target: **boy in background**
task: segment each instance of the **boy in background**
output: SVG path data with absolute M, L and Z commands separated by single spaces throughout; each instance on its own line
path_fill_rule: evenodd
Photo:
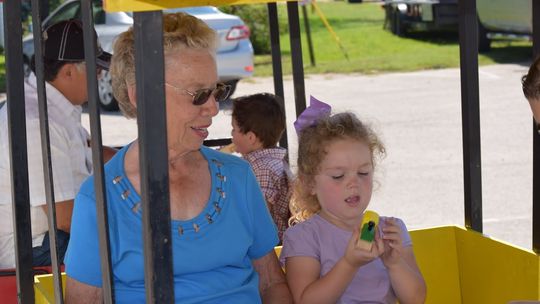
M 289 201 L 292 192 L 291 185 L 292 174 L 286 159 L 287 149 L 276 146 L 285 128 L 285 116 L 278 96 L 267 93 L 260 93 L 251 95 L 239 97 L 233 100 L 232 123 L 232 140 L 235 151 L 241 154 L 243 158 L 249 162 L 255 174 L 264 195 L 270 213 L 277 227 L 281 243 L 283 233 L 287 228 L 290 215 L 289 208 Z

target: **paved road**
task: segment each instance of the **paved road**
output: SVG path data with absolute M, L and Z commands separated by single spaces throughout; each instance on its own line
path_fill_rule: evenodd
M 336 111 L 350 110 L 369 122 L 381 133 L 386 145 L 388 155 L 380 165 L 377 177 L 378 185 L 370 207 L 382 214 L 398 216 L 404 219 L 410 229 L 450 224 L 464 225 L 461 120 L 459 68 L 408 73 L 397 73 L 374 76 L 356 75 L 323 75 L 309 76 L 306 80 L 306 92 L 332 104 Z M 509 64 L 481 67 L 480 74 L 483 203 L 484 233 L 496 238 L 527 248 L 531 248 L 532 236 L 532 143 L 531 118 L 527 104 L 521 94 L 520 77 L 528 70 L 526 65 Z M 119 113 L 102 114 L 103 143 L 110 145 L 123 145 L 136 137 L 136 122 L 124 119 Z M 268 91 L 273 91 L 272 78 L 256 78 L 239 84 L 237 95 Z M 230 136 L 230 114 L 225 112 L 218 115 L 211 129 L 211 137 L 219 138 Z M 292 124 L 294 113 L 292 80 L 286 79 L 285 87 L 289 130 L 294 130 Z M 295 133 L 289 133 L 291 157 L 294 166 L 296 139 Z

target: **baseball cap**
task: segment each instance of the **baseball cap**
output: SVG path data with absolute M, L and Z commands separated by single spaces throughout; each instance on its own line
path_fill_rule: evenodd
M 56 23 L 47 28 L 43 33 L 44 53 L 45 58 L 54 60 L 72 62 L 78 62 L 85 61 L 84 52 L 83 31 L 81 22 L 75 19 L 71 19 Z M 96 39 L 96 65 L 101 68 L 107 70 L 109 69 L 111 54 L 102 50 L 98 41 L 96 33 L 94 29 L 94 36 Z

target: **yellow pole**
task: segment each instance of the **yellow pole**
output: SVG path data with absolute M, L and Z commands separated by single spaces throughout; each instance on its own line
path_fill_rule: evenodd
M 311 3 L 319 17 L 320 17 L 323 23 L 327 29 L 342 51 L 348 62 L 349 58 L 347 53 L 344 47 L 341 43 L 339 38 L 332 28 L 322 12 L 318 6 L 315 0 L 312 0 Z

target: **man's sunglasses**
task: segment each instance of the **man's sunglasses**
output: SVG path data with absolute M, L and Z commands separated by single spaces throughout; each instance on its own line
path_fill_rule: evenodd
M 231 86 L 221 83 L 217 83 L 216 88 L 210 89 L 212 88 L 201 89 L 194 92 L 181 88 L 172 85 L 168 83 L 164 84 L 171 87 L 177 91 L 181 91 L 191 96 L 192 96 L 192 105 L 202 105 L 207 102 L 211 95 L 213 95 L 216 101 L 219 102 L 225 101 L 229 97 L 231 90 Z

